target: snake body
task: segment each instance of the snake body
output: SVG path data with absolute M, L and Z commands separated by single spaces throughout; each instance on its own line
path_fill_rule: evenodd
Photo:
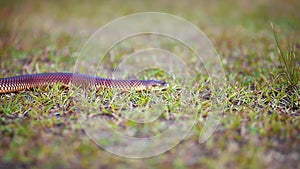
M 0 94 L 5 93 L 15 92 L 27 90 L 39 87 L 42 87 L 58 83 L 62 83 L 64 85 L 68 85 L 72 84 L 82 86 L 88 86 L 95 87 L 97 90 L 105 88 L 109 89 L 130 90 L 134 90 L 139 91 L 143 90 L 154 89 L 158 87 L 164 87 L 168 84 L 164 82 L 156 80 L 120 80 L 100 78 L 101 77 L 87 75 L 83 74 L 73 73 L 43 73 L 39 74 L 32 74 L 10 77 L 4 78 L 0 78 Z

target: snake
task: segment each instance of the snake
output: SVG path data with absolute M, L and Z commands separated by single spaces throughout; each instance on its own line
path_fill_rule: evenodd
M 124 91 L 128 91 L 133 90 L 137 91 L 152 90 L 159 90 L 168 87 L 168 85 L 165 81 L 155 80 L 127 80 L 115 79 L 103 78 L 96 76 L 88 75 L 86 74 L 74 73 L 56 72 L 54 73 L 45 73 L 29 74 L 17 76 L 8 77 L 4 78 L 0 78 L 0 94 L 3 94 L 31 90 L 35 88 L 43 87 L 60 83 L 65 86 L 69 86 L 72 84 L 78 86 L 84 86 L 93 87 L 97 90 L 106 89 L 116 89 Z

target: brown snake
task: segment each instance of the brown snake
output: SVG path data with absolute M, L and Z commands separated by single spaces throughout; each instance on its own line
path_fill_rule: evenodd
M 95 87 L 97 90 L 105 88 L 109 89 L 128 90 L 134 90 L 138 91 L 147 90 L 154 90 L 164 88 L 168 86 L 166 82 L 162 81 L 154 80 L 123 80 L 107 79 L 83 74 L 73 73 L 42 73 L 40 74 L 32 74 L 10 77 L 4 78 L 0 78 L 0 94 L 7 93 L 22 91 L 45 86 L 52 85 L 57 83 L 61 83 L 64 85 L 68 85 L 72 84 L 80 86 L 88 86 Z

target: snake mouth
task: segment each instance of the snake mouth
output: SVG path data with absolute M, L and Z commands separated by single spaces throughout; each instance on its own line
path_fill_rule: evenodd
M 164 89 L 168 88 L 169 86 L 169 84 L 168 83 L 163 81 L 162 85 L 161 83 L 161 88 Z
M 160 88 L 161 91 L 165 91 L 169 88 L 169 84 L 165 82 Z

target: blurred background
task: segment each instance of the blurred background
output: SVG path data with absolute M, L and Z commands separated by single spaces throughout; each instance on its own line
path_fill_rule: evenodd
M 250 2 L 246 0 L 242 0 L 236 1 L 232 0 L 216 1 L 173 1 L 169 0 L 157 1 L 118 1 L 114 0 L 109 2 L 103 1 L 91 1 L 87 2 L 66 0 L 62 1 L 36 1 L 32 0 L 16 1 L 4 1 L 0 1 L 1 7 L 1 30 L 2 44 L 8 43 L 8 40 L 14 38 L 14 43 L 20 47 L 28 50 L 32 49 L 32 45 L 46 46 L 46 42 L 55 44 L 60 48 L 67 46 L 76 47 L 80 46 L 92 33 L 105 24 L 122 16 L 140 12 L 165 12 L 185 18 L 207 33 L 211 39 L 216 39 L 226 36 L 232 36 L 231 40 L 238 39 L 242 39 L 247 42 L 248 41 L 259 38 L 263 31 L 269 29 L 269 22 L 271 21 L 281 26 L 287 27 L 295 31 L 299 32 L 299 18 L 300 20 L 299 3 L 297 0 L 288 0 L 284 1 L 276 0 L 255 0 Z M 80 37 L 80 41 L 74 41 L 73 38 Z M 218 47 L 220 42 L 215 42 Z M 228 42 L 224 39 L 223 44 Z M 254 37 L 254 32 L 258 35 Z M 18 35 L 22 35 L 21 39 Z
M 13 48 L 17 51 L 25 51 L 35 55 L 38 53 L 49 52 L 54 49 L 61 54 L 75 57 L 89 36 L 102 26 L 107 23 L 122 16 L 140 12 L 163 12 L 183 17 L 197 26 L 211 39 L 216 47 L 218 52 L 227 57 L 243 44 L 251 49 L 254 49 L 259 53 L 266 48 L 270 48 L 265 41 L 272 40 L 272 32 L 270 28 L 270 21 L 284 29 L 280 30 L 288 32 L 293 29 L 296 37 L 299 37 L 299 23 L 300 17 L 299 6 L 299 1 L 295 0 L 255 0 L 250 2 L 246 0 L 202 1 L 173 1 L 169 0 L 157 1 L 119 1 L 115 0 L 107 2 L 105 1 L 91 1 L 87 2 L 66 0 L 62 1 L 37 1 L 33 0 L 15 1 L 4 1 L 0 1 L 0 16 L 1 21 L 0 25 L 1 45 L 1 60 L 8 59 L 9 49 Z M 18 69 L 16 70 L 9 70 L 8 66 L 10 62 L 6 64 L 2 61 L 0 68 L 8 71 L 23 71 Z M 67 57 L 60 61 L 69 61 Z M 60 65 L 65 69 L 70 66 Z

